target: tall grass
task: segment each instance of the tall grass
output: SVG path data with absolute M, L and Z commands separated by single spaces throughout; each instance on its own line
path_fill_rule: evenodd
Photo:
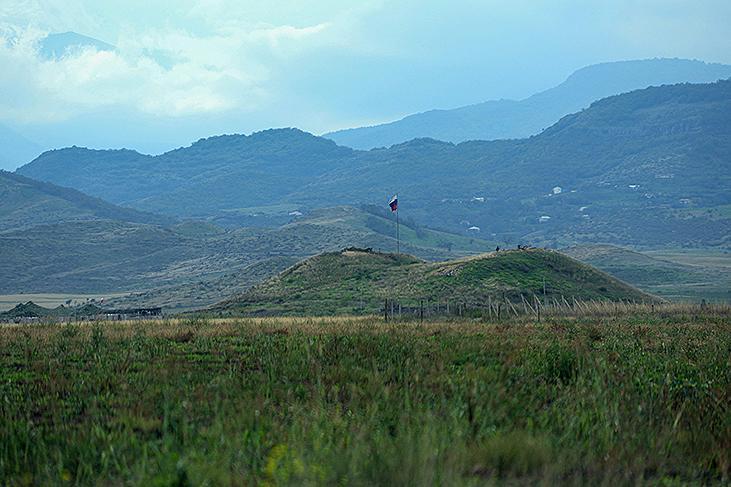
M 0 335 L 0 484 L 130 483 L 166 485 L 207 484 L 474 484 L 514 482 L 567 483 L 711 483 L 728 481 L 731 462 L 731 420 L 728 409 L 731 386 L 731 331 L 727 314 L 679 311 L 663 315 L 547 317 L 540 324 L 526 316 L 499 323 L 471 320 L 384 323 L 376 318 L 305 318 L 218 320 L 191 319 L 154 322 L 2 327 Z

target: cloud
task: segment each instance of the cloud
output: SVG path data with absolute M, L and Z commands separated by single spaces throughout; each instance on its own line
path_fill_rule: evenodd
M 140 124 L 138 120 L 159 117 L 161 125 L 181 127 L 185 121 L 201 133 L 255 130 L 272 126 L 297 125 L 316 132 L 376 120 L 381 121 L 437 107 L 447 108 L 497 98 L 520 98 L 554 85 L 582 66 L 610 60 L 662 56 L 695 57 L 710 61 L 731 62 L 731 37 L 727 26 L 731 17 L 731 3 L 727 0 L 645 0 L 514 0 L 459 0 L 451 3 L 438 0 L 180 0 L 173 2 L 151 2 L 147 0 L 0 0 L 0 121 L 21 128 L 44 122 L 93 117 L 100 110 L 111 119 L 118 115 L 119 126 L 93 128 L 114 133 Z M 116 45 L 114 52 L 81 49 L 53 62 L 39 58 L 35 43 L 47 33 L 73 31 Z M 59 133 L 59 126 L 73 126 L 75 120 L 64 124 L 44 125 L 36 132 Z
M 131 107 L 144 114 L 172 117 L 237 110 L 250 111 L 260 107 L 270 95 L 267 88 L 271 73 L 265 60 L 272 55 L 283 56 L 307 46 L 305 41 L 326 31 L 329 24 L 321 23 L 312 26 L 298 27 L 287 25 L 258 27 L 249 31 L 239 30 L 198 37 L 182 30 L 139 32 L 124 32 L 114 51 L 99 51 L 92 47 L 71 50 L 67 55 L 57 59 L 45 59 L 39 55 L 38 45 L 47 32 L 33 28 L 6 28 L 4 42 L 0 39 L 0 65 L 7 67 L 0 74 L 0 90 L 5 94 L 0 100 L 0 118 L 23 122 L 58 121 L 92 110 L 117 106 Z

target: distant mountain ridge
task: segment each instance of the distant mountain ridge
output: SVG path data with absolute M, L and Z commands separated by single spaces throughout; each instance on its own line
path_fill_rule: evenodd
M 270 130 L 246 136 L 235 135 L 204 139 L 188 147 L 151 158 L 131 151 L 92 151 L 76 148 L 48 152 L 17 171 L 23 175 L 75 188 L 133 208 L 179 217 L 205 218 L 218 223 L 255 225 L 284 223 L 292 212 L 340 204 L 385 204 L 387 197 L 399 192 L 403 211 L 425 225 L 466 233 L 470 227 L 475 235 L 506 242 L 564 246 L 582 242 L 619 243 L 625 245 L 731 245 L 727 217 L 715 218 L 701 210 L 731 205 L 731 80 L 708 84 L 686 84 L 649 88 L 602 99 L 583 111 L 565 117 L 538 135 L 521 140 L 475 141 L 456 144 L 420 138 L 385 149 L 357 151 L 295 129 Z
M 602 98 L 652 86 L 685 83 L 707 83 L 731 77 L 731 65 L 709 64 L 694 60 L 672 59 L 651 59 L 605 63 L 588 66 L 575 72 L 565 81 L 557 86 L 522 100 L 497 100 L 446 110 L 433 110 L 408 116 L 400 120 L 379 125 L 334 131 L 323 135 L 341 145 L 365 150 L 377 147 L 386 147 L 416 138 L 427 137 L 456 143 L 471 140 L 490 140 L 524 138 L 536 134 L 558 121 L 561 117 L 588 107 L 593 102 Z

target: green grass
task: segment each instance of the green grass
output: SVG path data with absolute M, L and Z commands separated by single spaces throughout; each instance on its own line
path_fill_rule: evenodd
M 554 319 L 539 325 L 526 321 L 491 323 L 469 321 L 386 325 L 374 318 L 297 319 L 206 321 L 198 319 L 154 323 L 0 327 L 0 478 L 3 484 L 78 484 L 215 485 L 227 484 L 460 485 L 511 483 L 653 484 L 722 483 L 729 480 L 731 424 L 728 408 L 731 383 L 729 314 L 705 314 L 697 308 L 673 313 L 633 314 L 611 318 Z

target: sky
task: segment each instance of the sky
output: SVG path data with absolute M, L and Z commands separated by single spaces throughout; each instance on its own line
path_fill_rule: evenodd
M 659 57 L 676 57 L 731 64 L 731 0 L 453 0 L 449 1 L 421 0 L 179 0 L 174 2 L 73 0 L 0 0 L 0 123 L 43 147 L 75 145 L 103 148 L 124 146 L 147 152 L 159 152 L 219 133 L 247 133 L 272 127 L 296 127 L 318 134 L 336 129 L 385 122 L 427 109 L 455 107 L 491 99 L 522 98 L 560 83 L 576 69 L 599 62 Z M 50 33 L 76 32 L 116 46 L 115 50 L 78 49 L 50 60 L 39 53 L 38 42 Z

